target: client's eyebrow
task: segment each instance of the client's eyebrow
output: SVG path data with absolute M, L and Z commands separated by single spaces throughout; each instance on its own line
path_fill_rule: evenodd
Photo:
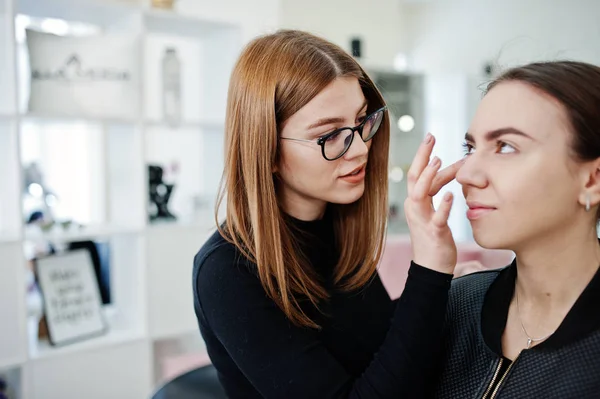
M 309 130 L 325 125 L 339 123 L 343 123 L 345 119 L 340 117 L 329 117 L 327 118 L 323 118 L 310 125 L 309 125 L 307 129 Z M 367 104 L 367 100 L 365 100 L 359 109 L 359 112 L 364 109 Z
M 485 140 L 492 141 L 496 140 L 505 135 L 513 134 L 528 138 L 533 140 L 533 138 L 520 130 L 512 127 L 505 127 L 507 128 L 502 128 L 490 131 L 485 134 Z M 472 135 L 468 131 L 465 135 L 465 141 L 474 143 L 475 141 Z

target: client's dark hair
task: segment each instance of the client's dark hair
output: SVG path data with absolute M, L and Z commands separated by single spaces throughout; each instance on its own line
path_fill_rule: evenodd
M 503 73 L 488 85 L 486 93 L 500 83 L 510 81 L 518 81 L 529 85 L 545 93 L 561 103 L 565 110 L 572 129 L 573 137 L 571 145 L 575 158 L 582 161 L 594 160 L 600 156 L 600 67 L 588 63 L 571 61 L 552 61 L 550 62 L 538 62 L 512 68 Z

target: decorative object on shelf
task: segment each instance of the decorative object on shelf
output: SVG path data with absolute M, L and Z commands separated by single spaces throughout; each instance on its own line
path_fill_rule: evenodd
M 153 7 L 163 9 L 173 9 L 175 1 L 176 0 L 152 0 L 151 4 L 152 4 Z
M 35 261 L 31 260 L 28 260 L 28 267 L 26 270 L 26 296 L 27 316 L 28 330 L 29 334 L 28 338 L 30 345 L 34 344 L 40 336 L 40 324 L 44 316 L 43 303 L 43 298 L 40 292 L 38 284 L 37 284 L 34 272 L 34 267 Z M 44 331 L 41 331 L 43 336 Z
M 53 213 L 53 208 L 57 202 L 57 196 L 45 183 L 41 168 L 37 162 L 32 162 L 23 166 L 23 178 L 24 182 L 23 187 L 23 210 L 26 223 L 35 223 L 43 227 L 51 224 L 54 218 Z
M 110 245 L 108 240 L 105 241 L 101 240 L 82 240 L 78 241 L 72 241 L 67 244 L 65 250 L 70 251 L 76 251 L 82 249 L 88 252 L 92 262 L 96 280 L 99 289 L 102 305 L 108 305 L 112 303 L 111 295 L 110 272 Z
M 0 399 L 11 399 L 8 395 L 8 384 L 1 375 L 0 378 Z
M 174 183 L 166 183 L 163 176 L 164 170 L 162 166 L 156 165 L 148 165 L 149 187 L 149 219 L 151 222 L 162 221 L 172 221 L 177 219 L 177 217 L 169 211 L 168 206 L 174 187 Z
M 361 50 L 361 45 L 362 43 L 361 38 L 357 37 L 351 39 L 351 53 L 354 58 L 359 59 L 360 59 L 362 55 Z
M 52 345 L 62 345 L 105 334 L 108 329 L 101 308 L 101 297 L 90 254 L 87 250 L 80 249 L 40 258 L 36 260 L 36 272 L 44 301 L 45 316 L 49 334 L 49 340 Z
M 181 119 L 181 62 L 174 47 L 167 47 L 162 58 L 162 94 L 163 114 L 168 126 L 175 127 L 179 126 Z
M 29 112 L 65 116 L 124 119 L 134 119 L 139 113 L 140 102 L 139 95 L 140 77 L 138 61 L 139 45 L 135 36 L 115 35 L 103 35 L 79 37 L 53 35 L 28 29 L 26 33 L 30 67 L 30 85 Z

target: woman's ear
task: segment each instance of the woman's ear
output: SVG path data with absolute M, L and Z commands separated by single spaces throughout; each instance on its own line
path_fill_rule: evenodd
M 584 169 L 584 175 L 585 185 L 584 189 L 580 195 L 579 201 L 582 206 L 587 206 L 588 201 L 590 207 L 594 207 L 600 204 L 600 158 L 588 163 Z

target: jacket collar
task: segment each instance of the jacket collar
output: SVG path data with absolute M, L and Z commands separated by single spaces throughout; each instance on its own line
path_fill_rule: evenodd
M 554 334 L 550 338 L 531 349 L 557 349 L 582 338 L 595 331 L 600 329 L 600 313 L 597 308 L 600 303 L 600 268 L 582 293 Z M 498 356 L 502 356 L 502 348 L 501 339 L 506 325 L 509 307 L 513 296 L 517 274 L 516 259 L 509 266 L 501 270 L 499 274 L 488 290 L 485 297 L 481 317 L 481 325 L 483 337 L 489 348 L 495 352 Z

